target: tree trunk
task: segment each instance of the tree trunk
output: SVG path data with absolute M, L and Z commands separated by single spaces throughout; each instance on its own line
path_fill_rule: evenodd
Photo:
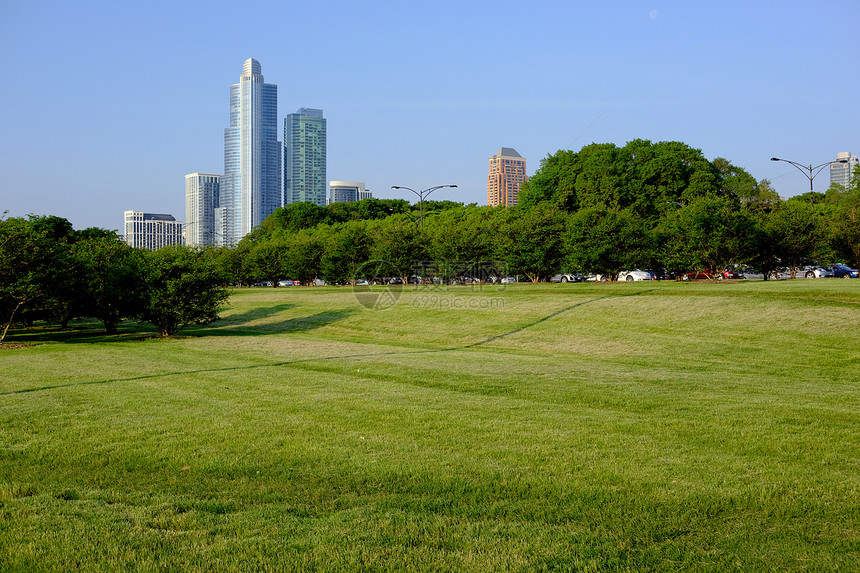
M 0 344 L 2 344 L 13 321 L 15 315 L 18 310 L 26 301 L 20 301 L 15 307 L 9 317 L 9 319 L 4 326 L 3 331 L 1 336 L 0 334 Z

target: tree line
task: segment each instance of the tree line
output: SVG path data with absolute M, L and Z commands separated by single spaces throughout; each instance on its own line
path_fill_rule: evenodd
M 613 280 L 620 271 L 636 268 L 663 269 L 674 274 L 715 272 L 731 264 L 744 264 L 767 276 L 775 269 L 786 268 L 793 272 L 807 264 L 843 261 L 855 267 L 860 263 L 860 172 L 857 168 L 848 189 L 834 185 L 825 192 L 781 199 L 767 180 L 758 181 L 725 159 L 706 160 L 701 151 L 682 143 L 635 140 L 621 147 L 610 144 L 591 144 L 576 152 L 563 150 L 544 158 L 535 174 L 524 185 L 516 207 L 491 207 L 445 201 L 425 201 L 422 209 L 404 200 L 369 199 L 320 207 L 306 202 L 281 207 L 233 248 L 199 248 L 170 247 L 153 252 L 131 249 L 113 232 L 97 229 L 74 230 L 67 220 L 52 216 L 0 219 L 0 309 L 3 326 L 0 343 L 12 323 L 46 319 L 64 324 L 75 317 L 94 317 L 113 333 L 121 320 L 132 318 L 152 323 L 162 335 L 169 335 L 188 325 L 209 323 L 227 296 L 226 286 L 266 282 L 276 287 L 281 279 L 346 284 L 365 277 L 370 261 L 383 261 L 405 279 L 412 274 L 430 273 L 447 280 L 463 270 L 454 263 L 492 261 L 507 272 L 538 282 L 562 271 L 601 274 Z
M 781 199 L 768 180 L 759 181 L 724 158 L 708 161 L 701 152 L 682 143 L 635 140 L 620 148 L 612 144 L 591 144 L 578 152 L 560 151 L 544 159 L 536 173 L 524 184 L 517 207 L 485 207 L 427 200 L 422 230 L 418 206 L 399 200 L 369 200 L 323 207 L 305 203 L 282 207 L 227 254 L 231 274 L 238 283 L 293 278 L 308 282 L 320 277 L 330 283 L 353 281 L 368 261 L 384 259 L 406 275 L 417 261 L 495 261 L 536 283 L 562 270 L 603 275 L 614 279 L 620 271 L 635 268 L 663 269 L 673 274 L 717 272 L 729 265 L 746 265 L 767 276 L 778 268 L 794 272 L 808 264 L 842 261 L 856 267 L 860 260 L 860 171 L 856 171 L 849 189 L 834 185 L 826 192 Z
M 115 232 L 94 228 L 76 231 L 66 219 L 54 216 L 32 216 L 0 219 L 0 344 L 4 340 L 12 323 L 30 324 L 39 319 L 66 326 L 72 318 L 91 317 L 101 321 L 107 333 L 116 333 L 119 323 L 126 319 L 136 319 L 152 324 L 162 336 L 169 336 L 192 324 L 205 324 L 217 319 L 217 310 L 227 299 L 226 278 L 211 251 L 169 247 L 156 251 L 139 250 L 128 246 Z

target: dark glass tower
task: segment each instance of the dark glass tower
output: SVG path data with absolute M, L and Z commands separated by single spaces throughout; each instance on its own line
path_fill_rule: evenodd
M 322 110 L 305 108 L 301 108 L 296 113 L 290 114 L 284 120 L 284 204 L 300 202 L 310 202 L 322 206 L 326 205 L 327 186 L 326 173 L 326 123 Z

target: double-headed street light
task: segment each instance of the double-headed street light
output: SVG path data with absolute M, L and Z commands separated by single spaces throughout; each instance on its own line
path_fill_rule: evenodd
M 391 189 L 402 189 L 410 191 L 417 195 L 419 197 L 421 229 L 423 233 L 424 225 L 423 201 L 425 197 L 435 190 L 442 188 L 457 188 L 457 185 L 440 185 L 419 191 L 407 187 L 399 186 L 392 186 Z
M 808 166 L 790 160 L 773 157 L 772 156 L 771 161 L 781 161 L 791 164 L 807 177 L 810 183 L 810 202 L 813 209 L 813 221 L 814 219 L 814 205 L 813 180 L 825 167 L 837 163 L 847 163 L 848 159 L 839 159 L 827 162 L 814 166 L 811 164 Z

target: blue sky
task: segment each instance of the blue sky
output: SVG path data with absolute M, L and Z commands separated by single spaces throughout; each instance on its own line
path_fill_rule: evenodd
M 245 58 L 260 60 L 265 81 L 279 85 L 279 119 L 301 107 L 322 108 L 328 121 L 328 179 L 364 181 L 377 197 L 415 198 L 389 189 L 393 185 L 422 188 L 455 183 L 460 188 L 435 191 L 431 198 L 485 204 L 488 159 L 499 147 L 514 147 L 527 159 L 530 175 L 548 154 L 597 142 L 623 144 L 635 138 L 683 141 L 712 159 L 723 156 L 760 179 L 768 178 L 784 198 L 808 190 L 808 180 L 789 165 L 768 161 L 773 155 L 815 165 L 835 158 L 838 151 L 860 152 L 860 114 L 856 111 L 859 2 L 735 1 L 472 1 L 420 3 L 368 1 L 264 2 L 170 2 L 0 1 L 0 57 L 4 78 L 0 99 L 0 208 L 12 217 L 31 213 L 64 216 L 77 227 L 120 228 L 124 209 L 171 213 L 184 221 L 184 174 L 223 172 L 223 131 L 228 123 L 229 85 L 238 82 Z M 830 183 L 826 171 L 814 181 L 822 192 Z

